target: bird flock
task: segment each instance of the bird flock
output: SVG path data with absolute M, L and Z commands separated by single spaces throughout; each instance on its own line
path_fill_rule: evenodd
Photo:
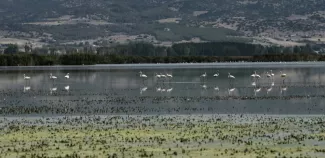
M 254 86 L 254 94 L 256 97 L 256 94 L 260 92 L 263 89 L 257 85 L 259 83 L 261 79 L 267 79 L 267 82 L 271 84 L 266 89 L 266 93 L 268 94 L 272 91 L 274 84 L 275 86 L 274 81 L 275 75 L 271 69 L 270 71 L 268 71 L 264 72 L 265 77 L 261 77 L 264 76 L 259 74 L 255 70 L 254 73 L 250 75 L 252 81 L 251 85 Z M 170 81 L 173 77 L 173 75 L 168 73 L 162 74 L 164 73 L 154 73 L 154 77 L 159 81 Z M 234 82 L 236 78 L 236 77 L 229 72 L 227 77 L 229 82 L 230 88 L 228 88 L 228 92 L 229 94 L 233 93 L 236 89 L 234 86 Z M 279 76 L 282 80 L 283 85 L 280 87 L 280 91 L 281 95 L 285 90 L 286 92 L 287 88 L 285 85 L 285 81 L 287 77 L 287 74 L 283 73 L 284 72 L 280 71 Z M 155 89 L 158 92 L 170 92 L 174 89 L 172 88 L 167 89 L 159 87 Z M 204 73 L 199 76 L 203 82 L 204 83 L 206 82 L 208 75 L 205 71 Z M 148 76 L 141 71 L 139 73 L 139 77 L 143 79 L 143 84 L 146 79 L 148 79 Z M 148 88 L 147 86 L 140 88 L 140 94 L 143 94 Z M 219 77 L 220 75 L 219 71 L 218 69 L 216 73 L 212 75 L 215 78 Z M 206 84 L 202 84 L 201 87 L 206 90 L 208 88 Z M 215 91 L 219 91 L 219 87 L 217 86 L 213 88 Z
M 27 91 L 31 90 L 31 86 L 29 85 L 30 83 L 31 77 L 24 74 L 23 73 L 23 78 L 26 82 L 26 86 L 25 84 L 24 87 L 23 92 L 27 92 Z M 50 74 L 49 79 L 54 83 L 58 78 L 59 77 L 55 76 L 51 73 Z M 57 91 L 57 87 L 51 87 L 50 90 L 50 94 L 51 94 L 56 91 Z M 69 91 L 70 87 L 69 85 L 65 86 L 64 85 L 64 89 L 67 91 Z M 64 78 L 69 79 L 70 77 L 69 73 L 67 73 L 64 77 Z
M 251 85 L 254 86 L 254 91 L 255 97 L 257 93 L 258 93 L 263 89 L 257 85 L 261 79 L 263 79 L 262 75 L 258 74 L 256 70 L 254 73 L 250 75 L 252 81 Z M 273 88 L 274 84 L 274 79 L 275 75 L 272 70 L 264 72 L 266 80 L 267 78 L 268 83 L 270 83 L 269 87 L 266 88 L 266 92 L 267 94 L 271 92 Z M 154 78 L 156 78 L 158 82 L 172 81 L 173 77 L 172 73 L 154 73 Z M 236 89 L 234 86 L 234 82 L 236 78 L 236 77 L 229 72 L 228 71 L 227 79 L 228 77 L 229 85 L 232 86 L 228 88 L 228 92 L 229 94 L 233 93 Z M 287 88 L 285 85 L 285 79 L 287 78 L 287 74 L 286 74 L 281 71 L 280 70 L 279 76 L 282 80 L 283 86 L 282 85 L 280 89 L 281 95 L 285 90 L 286 92 Z M 205 90 L 209 87 L 205 84 L 207 80 L 208 74 L 205 72 L 199 76 L 202 82 L 204 83 L 200 86 Z M 172 92 L 174 88 L 170 87 L 164 88 L 160 87 L 156 87 L 156 92 Z M 148 76 L 141 71 L 139 73 L 139 77 L 141 78 L 143 82 L 148 79 Z M 51 73 L 50 74 L 49 78 L 53 83 L 59 78 Z M 28 84 L 31 79 L 31 77 L 24 74 L 23 78 Z M 140 94 L 143 94 L 148 88 L 149 87 L 145 86 L 140 88 Z M 220 77 L 219 69 L 212 75 L 215 79 L 216 78 Z M 51 94 L 56 91 L 57 91 L 57 87 L 53 87 L 49 89 Z M 24 88 L 24 92 L 28 91 L 32 88 L 27 84 Z M 67 73 L 64 77 L 65 79 L 69 79 L 71 74 Z M 69 85 L 68 85 L 63 88 L 67 91 L 69 91 L 70 87 Z M 214 89 L 215 91 L 219 91 L 219 87 L 215 85 Z

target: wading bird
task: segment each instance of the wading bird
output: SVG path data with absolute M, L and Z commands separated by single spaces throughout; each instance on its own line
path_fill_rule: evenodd
M 68 79 L 69 79 L 69 73 L 67 73 L 64 77 Z

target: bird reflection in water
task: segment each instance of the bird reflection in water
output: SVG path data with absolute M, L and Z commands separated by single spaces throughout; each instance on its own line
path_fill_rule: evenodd
M 284 95 L 288 88 L 284 83 L 280 88 L 280 94 L 283 95 Z
M 57 91 L 57 87 L 52 87 L 51 86 L 50 91 L 51 96 L 52 95 L 54 91 L 55 93 Z
M 30 90 L 32 88 L 29 86 L 24 86 L 23 92 L 25 93 L 26 92 Z
M 167 89 L 167 90 L 165 91 L 169 93 L 173 91 L 173 87 L 171 87 Z
M 254 96 L 258 95 L 256 94 L 259 93 L 261 90 L 260 86 L 259 88 L 255 87 L 257 88 L 254 88 Z
M 142 95 L 147 89 L 147 87 L 144 87 L 140 88 L 140 94 Z
M 70 88 L 70 86 L 68 85 L 63 88 L 68 92 L 69 92 Z
M 228 88 L 228 92 L 229 96 L 232 95 L 233 95 L 233 94 L 236 89 L 237 88 Z

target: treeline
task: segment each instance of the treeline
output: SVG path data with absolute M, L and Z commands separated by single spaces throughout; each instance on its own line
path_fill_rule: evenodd
M 174 44 L 170 47 L 165 47 L 155 46 L 151 44 L 147 43 L 131 43 L 124 45 L 120 45 L 109 47 L 103 47 L 97 48 L 96 52 L 101 55 L 110 54 L 126 55 L 127 56 L 131 55 L 132 56 L 136 55 L 139 56 L 249 56 L 271 54 L 305 54 L 314 53 L 312 46 L 308 44 L 304 46 L 285 47 L 279 46 L 266 46 L 254 44 L 247 43 L 231 42 L 209 42 L 205 43 L 186 43 Z
M 314 46 L 308 44 L 304 46 L 285 47 L 277 46 L 266 46 L 248 43 L 232 42 L 217 42 L 195 43 L 184 43 L 174 44 L 170 47 L 156 46 L 150 43 L 139 42 L 135 43 L 131 42 L 132 43 L 121 45 L 112 45 L 108 47 L 95 47 L 89 43 L 78 47 L 76 46 L 52 46 L 40 48 L 31 49 L 27 44 L 25 47 L 25 52 L 36 54 L 50 54 L 55 55 L 62 54 L 66 54 L 85 53 L 103 55 L 112 55 L 112 54 L 128 56 L 252 56 L 256 55 L 277 54 L 312 54 L 316 52 L 313 50 L 322 50 L 322 46 L 312 45 Z M 4 54 L 14 54 L 18 53 L 18 46 L 10 44 L 4 51 Z
M 156 56 L 129 56 L 110 54 L 112 55 L 99 55 L 93 54 L 75 53 L 77 54 L 59 55 L 61 56 L 53 55 L 47 55 L 25 54 L 0 55 L 0 66 L 18 66 L 51 65 L 82 65 L 105 64 L 119 64 L 142 63 L 183 63 L 224 62 L 263 62 L 286 61 L 325 61 L 325 56 L 321 55 L 309 54 L 290 54 L 268 55 L 244 56 L 229 56 L 225 57 L 221 56 L 220 57 L 214 56 Z

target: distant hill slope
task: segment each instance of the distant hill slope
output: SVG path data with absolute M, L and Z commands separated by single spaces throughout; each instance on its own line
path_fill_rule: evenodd
M 263 36 L 284 38 L 293 34 L 308 34 L 308 36 L 319 36 L 323 38 L 325 26 L 325 1 L 321 0 L 228 0 L 123 0 L 0 0 L 0 36 L 20 38 L 41 38 L 45 40 L 64 41 L 84 39 L 93 39 L 99 37 L 104 37 L 119 33 L 135 35 L 140 34 L 150 34 L 155 36 L 159 40 L 177 41 L 187 39 L 194 37 L 201 37 L 202 40 L 218 40 L 230 35 Z M 213 37 L 208 37 L 206 30 L 210 31 L 211 27 L 219 33 L 212 33 Z M 176 28 L 177 31 L 169 29 Z

